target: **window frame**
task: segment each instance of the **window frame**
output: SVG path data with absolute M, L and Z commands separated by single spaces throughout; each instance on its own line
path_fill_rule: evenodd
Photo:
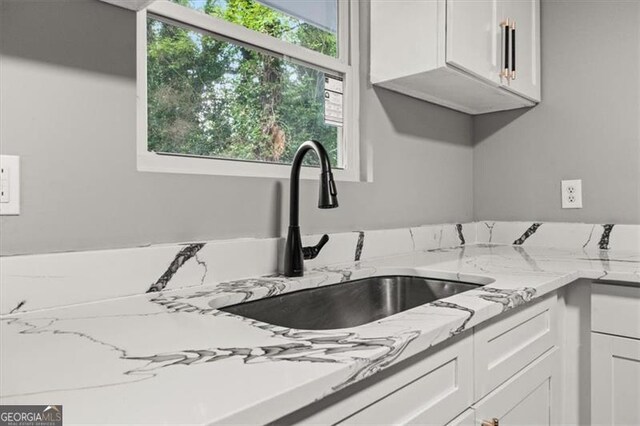
M 340 181 L 367 181 L 361 161 L 361 146 L 359 134 L 359 67 L 358 48 L 359 42 L 358 27 L 358 0 L 338 1 L 338 57 L 334 58 L 276 38 L 168 1 L 156 1 L 138 12 L 136 17 L 137 93 L 137 127 L 136 146 L 138 171 L 151 172 L 278 178 L 289 178 L 291 165 L 233 159 L 153 153 L 148 150 L 147 59 L 147 16 L 156 17 L 228 39 L 253 47 L 282 55 L 288 59 L 329 72 L 334 71 L 344 75 L 344 112 L 343 125 L 338 134 L 342 133 L 340 154 L 343 168 L 333 168 L 334 177 Z M 304 166 L 301 171 L 301 179 L 318 179 L 318 168 Z

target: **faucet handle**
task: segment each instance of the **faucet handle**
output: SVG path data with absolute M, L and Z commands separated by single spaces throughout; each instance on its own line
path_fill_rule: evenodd
M 324 246 L 329 240 L 329 236 L 326 234 L 324 234 L 316 246 L 303 247 L 302 250 L 304 259 L 307 260 L 313 259 L 317 257 L 321 250 Z

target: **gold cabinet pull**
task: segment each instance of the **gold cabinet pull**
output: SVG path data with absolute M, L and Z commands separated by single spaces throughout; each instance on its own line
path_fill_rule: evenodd
M 510 21 L 508 18 L 500 24 L 502 32 L 502 45 L 501 66 L 500 77 L 506 79 L 507 83 L 510 81 L 510 77 L 511 69 L 509 64 L 511 55 L 510 48 L 510 36 L 511 30 L 510 25 Z
M 498 418 L 494 418 L 490 420 L 484 420 L 481 424 L 481 426 L 499 426 L 499 420 Z
M 511 34 L 510 40 L 511 46 L 511 51 L 510 72 L 510 76 L 511 80 L 515 80 L 516 76 L 516 31 L 515 20 L 510 21 L 510 26 L 508 30 Z

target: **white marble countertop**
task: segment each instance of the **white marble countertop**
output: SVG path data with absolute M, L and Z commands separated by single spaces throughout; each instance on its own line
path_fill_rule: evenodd
M 554 249 L 503 245 L 478 244 L 369 260 L 312 270 L 300 281 L 279 277 L 267 277 L 121 298 L 60 308 L 3 316 L 0 323 L 1 352 L 0 404 L 63 404 L 65 424 L 109 423 L 130 424 L 143 423 L 196 424 L 271 421 L 504 312 L 581 278 L 600 278 L 640 283 L 640 251 Z M 388 274 L 413 274 L 439 278 L 483 278 L 494 281 L 489 285 L 421 306 L 366 325 L 341 330 L 307 331 L 278 327 L 225 313 L 213 308 L 305 288 L 368 276 Z

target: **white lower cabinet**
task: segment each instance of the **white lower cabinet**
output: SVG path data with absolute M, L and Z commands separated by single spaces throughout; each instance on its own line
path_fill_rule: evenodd
M 542 425 L 559 423 L 562 398 L 559 391 L 561 362 L 556 319 L 559 299 L 555 293 L 498 317 L 443 344 L 419 353 L 388 369 L 344 389 L 275 422 L 279 424 L 368 424 L 469 426 L 497 418 L 503 425 Z
M 640 288 L 622 285 L 600 284 L 592 284 L 592 306 L 591 361 L 591 420 L 593 425 L 640 425 Z
M 462 426 L 485 426 L 550 425 L 565 422 L 598 425 L 640 425 L 640 286 L 599 282 L 592 285 L 589 293 L 577 303 L 565 292 L 549 294 L 532 303 L 490 320 L 442 344 L 423 352 L 284 418 L 278 423 L 353 424 L 412 424 Z M 569 305 L 578 310 L 581 318 L 588 321 L 584 328 L 574 320 L 568 321 L 567 309 Z M 578 350 L 585 354 L 585 368 L 571 370 L 570 365 L 578 362 Z
M 591 327 L 592 331 L 608 334 L 640 339 L 640 286 L 620 285 L 615 285 L 599 283 L 593 283 L 592 288 L 591 321 Z
M 476 399 L 481 398 L 531 363 L 551 348 L 558 345 L 558 327 L 557 320 L 558 300 L 555 293 L 542 298 L 534 303 L 489 321 L 477 327 L 474 332 L 474 361 L 475 393 Z
M 558 348 L 553 348 L 474 405 L 475 415 L 475 424 L 496 425 L 551 425 L 560 423 L 560 361 Z
M 355 404 L 364 402 L 372 396 L 372 391 L 388 392 L 400 382 L 407 382 L 401 387 L 396 389 L 340 422 L 340 424 L 445 424 L 473 402 L 472 335 L 467 337 L 451 345 L 393 376 L 372 386 L 364 393 L 355 395 L 343 402 Z
M 597 333 L 592 333 L 592 388 L 591 405 L 592 425 L 640 425 L 640 340 Z
M 444 425 L 473 404 L 473 334 L 467 333 L 438 346 L 417 354 L 400 363 L 346 388 L 274 422 L 276 424 L 431 424 Z

